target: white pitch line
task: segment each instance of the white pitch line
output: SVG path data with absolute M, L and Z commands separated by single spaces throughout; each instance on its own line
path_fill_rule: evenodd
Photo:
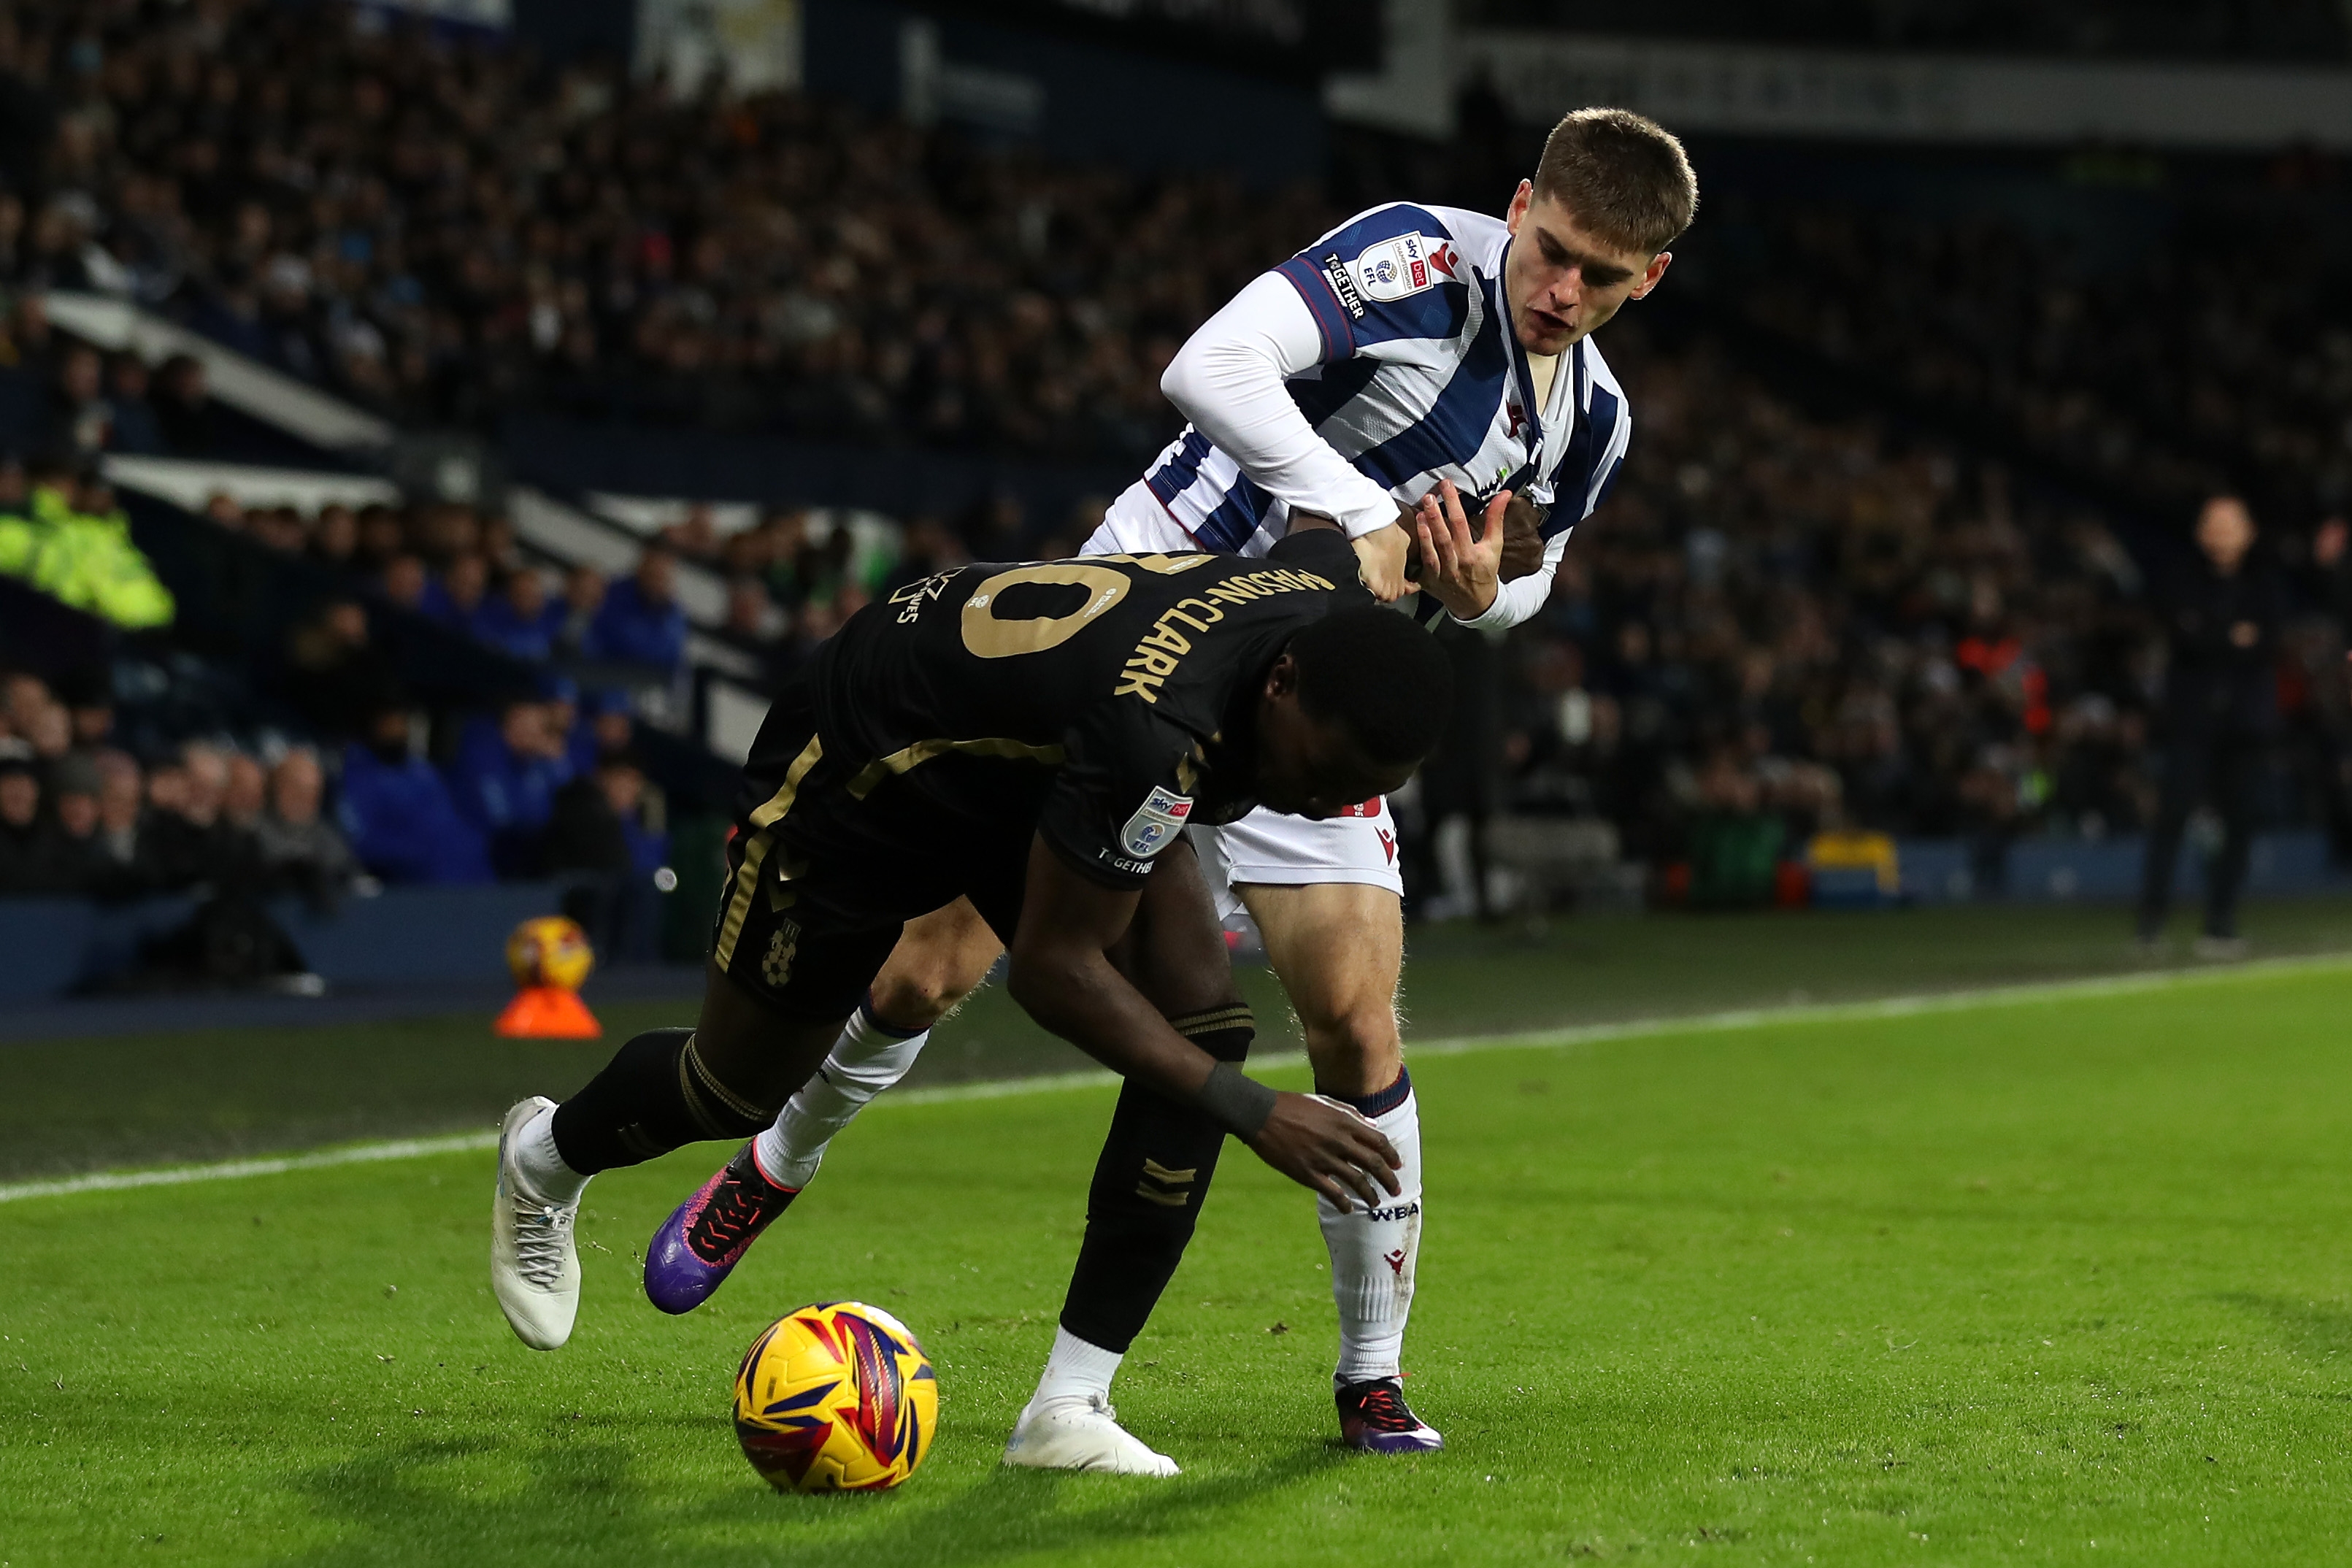
M 2254 979 L 2352 970 L 2352 954 L 2256 961 L 2207 970 L 2179 970 L 1910 994 L 1845 1003 L 1790 1005 L 1517 1033 L 1433 1038 L 1410 1044 L 1411 1057 L 1455 1056 L 1486 1051 L 1547 1048 L 1687 1034 L 1743 1032 L 1769 1027 L 1867 1021 L 2137 994 Z M 358 1144 L 308 1153 L 0 1184 L 0 1204 L 47 1196 L 191 1184 L 494 1149 L 499 1138 L 491 1131 Z M 918 1106 L 977 1101 L 1114 1085 L 1117 1075 L 1098 1069 L 914 1089 L 877 1099 L 877 1106 Z M 1274 1072 L 1307 1065 L 1303 1051 L 1253 1057 L 1250 1067 Z
M 431 1138 L 372 1142 L 300 1154 L 88 1175 L 0 1185 L 0 1203 L 92 1191 L 113 1191 L 263 1175 L 496 1148 L 498 1134 L 476 1132 Z

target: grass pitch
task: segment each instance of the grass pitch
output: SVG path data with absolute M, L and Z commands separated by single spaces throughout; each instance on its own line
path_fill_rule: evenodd
M 1130 1426 L 1187 1467 L 1174 1483 L 1008 1473 L 994 1459 L 1047 1347 L 1110 1094 L 1087 1089 L 878 1109 L 841 1142 L 817 1184 L 702 1313 L 667 1321 L 637 1294 L 635 1249 L 724 1152 L 715 1146 L 597 1181 L 583 1215 L 587 1293 L 573 1345 L 539 1356 L 507 1334 L 484 1278 L 488 1160 L 481 1154 L 0 1205 L 0 1560 L 14 1567 L 106 1563 L 1344 1563 L 1419 1562 L 2338 1563 L 2352 1558 L 2351 1140 L 2345 1138 L 2352 969 L 2315 967 L 1896 1017 L 1816 1018 L 1422 1059 L 1430 1216 L 1408 1360 L 1415 1405 L 1449 1436 L 1444 1454 L 1395 1461 L 1338 1450 L 1327 1384 L 1335 1335 L 1308 1200 L 1231 1144 L 1199 1239 L 1116 1391 Z M 734 1359 L 767 1319 L 806 1300 L 864 1296 L 905 1317 L 940 1365 L 943 1430 L 925 1469 L 896 1495 L 806 1499 L 771 1494 L 737 1456 L 724 1415 Z

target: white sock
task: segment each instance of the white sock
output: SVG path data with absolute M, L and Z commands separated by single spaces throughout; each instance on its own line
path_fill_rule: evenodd
M 861 1005 L 847 1023 L 825 1060 L 756 1141 L 755 1156 L 761 1172 L 772 1184 L 797 1191 L 814 1176 L 830 1141 L 877 1095 L 898 1082 L 912 1066 L 928 1041 L 929 1030 L 908 1036 L 877 1021 L 867 1006 Z
M 591 1177 L 575 1172 L 562 1161 L 552 1134 L 553 1108 L 542 1110 L 518 1133 L 513 1150 L 516 1162 L 531 1186 L 541 1196 L 560 1205 L 577 1202 Z
M 1064 1400 L 1086 1401 L 1097 1397 L 1107 1399 L 1114 1377 L 1124 1354 L 1100 1348 L 1057 1327 L 1054 1346 L 1028 1408 L 1034 1409 L 1050 1402 Z
M 1336 1377 L 1342 1384 L 1400 1375 L 1402 1346 L 1412 1294 L 1422 1226 L 1422 1169 L 1417 1102 L 1407 1081 L 1403 1101 L 1371 1120 L 1402 1156 L 1399 1194 L 1370 1211 L 1353 1199 L 1344 1213 L 1327 1199 L 1318 1200 L 1318 1217 L 1328 1252 L 1340 1332 L 1340 1351 Z

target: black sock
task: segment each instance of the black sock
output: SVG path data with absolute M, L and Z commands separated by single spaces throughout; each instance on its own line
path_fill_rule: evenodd
M 692 1029 L 655 1030 L 628 1040 L 597 1077 L 556 1109 L 551 1128 L 556 1148 L 567 1166 L 583 1175 L 643 1163 L 697 1141 L 749 1138 L 773 1120 L 774 1109 L 755 1105 L 717 1081 L 694 1048 Z
M 1218 1161 L 1224 1135 L 1223 1127 L 1202 1111 L 1129 1081 L 1123 1089 L 1090 1189 L 1085 1237 L 1060 1320 L 1062 1328 L 1091 1344 L 1124 1354 L 1147 1320 L 1184 1253 Z M 1255 1033 L 1247 1005 L 1235 1004 L 1169 1020 L 1176 1029 L 1219 1060 L 1243 1062 Z

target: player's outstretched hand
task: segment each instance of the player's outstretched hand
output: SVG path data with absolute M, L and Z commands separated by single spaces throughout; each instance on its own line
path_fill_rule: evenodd
M 1473 536 L 1458 491 L 1450 480 L 1442 480 L 1436 490 L 1422 498 L 1413 527 L 1420 544 L 1420 587 L 1436 596 L 1455 617 L 1473 620 L 1491 607 L 1498 591 L 1505 535 L 1505 514 L 1514 496 L 1510 490 L 1500 491 L 1487 503 L 1480 521 L 1480 532 Z
M 1360 564 L 1360 575 L 1365 586 L 1381 604 L 1392 603 L 1408 590 L 1406 559 L 1412 542 L 1403 523 L 1412 514 L 1401 511 L 1399 523 L 1391 524 L 1351 541 Z
M 1274 1169 L 1348 1209 L 1353 1197 L 1378 1208 L 1382 1190 L 1392 1196 L 1402 1191 L 1395 1172 L 1402 1163 L 1392 1144 L 1371 1122 L 1351 1109 L 1318 1096 L 1286 1092 L 1277 1094 L 1274 1110 L 1249 1145 Z

